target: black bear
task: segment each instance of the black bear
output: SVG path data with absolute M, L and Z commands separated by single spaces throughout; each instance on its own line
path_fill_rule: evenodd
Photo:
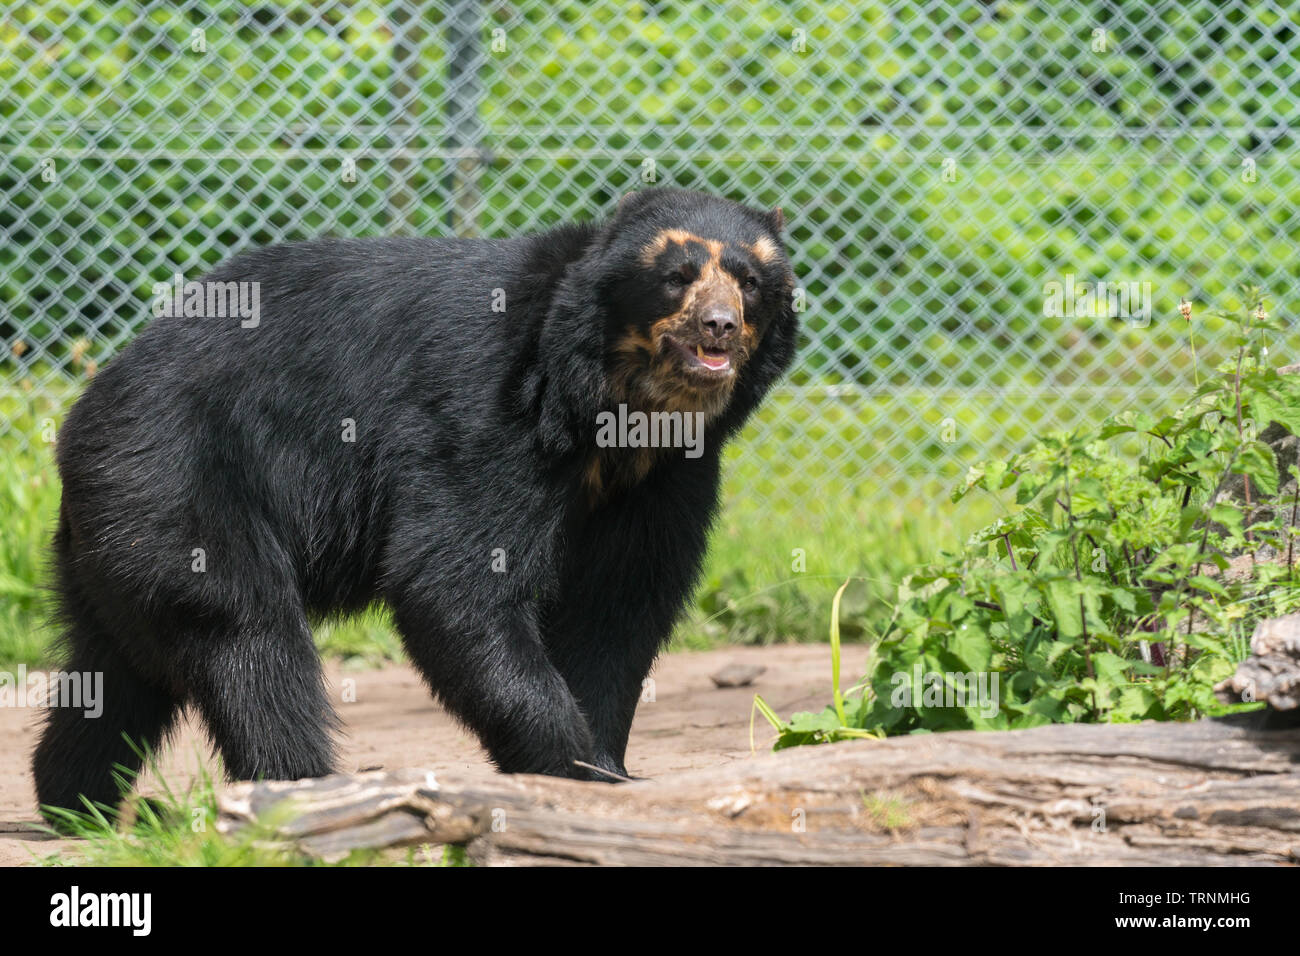
M 63 495 L 54 543 L 55 575 L 70 671 L 103 673 L 103 711 L 95 720 L 72 708 L 52 708 L 33 759 L 38 800 L 48 806 L 117 805 L 114 765 L 138 770 L 137 746 L 156 747 L 185 705 L 196 706 L 232 778 L 294 779 L 331 773 L 335 722 L 308 622 L 382 601 L 389 606 L 410 657 L 438 698 L 478 736 L 499 770 L 595 779 L 626 774 L 624 751 L 643 680 L 692 592 L 717 504 L 720 451 L 792 360 L 798 332 L 781 214 L 682 189 L 632 192 L 607 222 L 571 224 L 516 239 L 332 239 L 268 247 L 237 256 L 201 280 L 159 294 L 155 320 L 92 381 L 67 416 L 56 443 Z

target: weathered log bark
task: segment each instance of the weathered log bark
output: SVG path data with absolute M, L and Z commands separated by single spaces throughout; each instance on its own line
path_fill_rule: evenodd
M 527 775 L 472 782 L 411 769 L 288 783 L 233 784 L 220 795 L 220 830 L 235 833 L 257 823 L 262 835 L 329 858 L 352 849 L 430 843 L 462 843 L 480 864 L 717 864 L 960 865 L 964 864 L 1201 865 L 1300 863 L 1300 731 L 1260 731 L 1209 720 L 1191 724 L 1056 725 L 1015 732 L 961 732 L 799 748 L 718 767 L 619 785 L 593 784 Z

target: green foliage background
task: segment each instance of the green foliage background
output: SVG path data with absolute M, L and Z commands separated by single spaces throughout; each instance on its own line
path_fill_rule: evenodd
M 536 2 L 469 4 L 463 22 L 446 0 L 419 7 L 403 2 L 107 3 L 79 0 L 15 5 L 0 22 L 0 231 L 0 337 L 30 346 L 6 374 L 68 370 L 71 344 L 84 337 L 101 364 L 146 320 L 150 286 L 176 272 L 193 276 L 246 246 L 327 233 L 515 232 L 608 210 L 654 160 L 657 181 L 707 188 L 788 211 L 792 249 L 808 296 L 807 335 L 788 412 L 770 416 L 744 453 L 774 445 L 759 493 L 783 506 L 819 492 L 852 499 L 863 479 L 955 477 L 982 454 L 1011 452 L 1038 423 L 1067 424 L 1142 389 L 1159 391 L 1187 376 L 1176 309 L 1179 298 L 1224 303 L 1224 292 L 1248 283 L 1281 292 L 1300 276 L 1293 131 L 1300 91 L 1296 54 L 1300 14 L 1269 3 L 1060 3 Z M 1070 271 L 1081 279 L 1151 281 L 1157 313 L 1148 328 L 1102 317 L 1044 318 L 1043 284 Z M 799 413 L 871 421 L 849 445 L 807 433 Z M 812 455 L 826 468 L 812 477 L 785 462 Z M 938 442 L 939 422 L 957 417 L 957 442 Z M 54 157 L 59 182 L 41 182 L 41 162 Z M 340 181 L 345 159 L 356 161 L 357 182 Z M 193 30 L 202 29 L 207 51 L 191 51 Z M 944 159 L 954 160 L 954 183 L 941 177 Z M 450 54 L 464 36 L 465 63 Z M 963 413 L 974 389 L 977 415 Z

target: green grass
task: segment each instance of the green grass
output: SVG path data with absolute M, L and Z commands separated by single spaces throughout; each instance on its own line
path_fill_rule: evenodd
M 391 622 L 391 616 L 385 608 L 374 607 L 358 615 L 341 619 L 334 619 L 318 624 L 314 629 L 317 645 L 323 655 L 340 659 L 345 667 L 359 667 L 379 666 L 392 661 L 405 660 L 400 640 Z
M 856 583 L 844 596 L 843 639 L 860 641 L 875 624 L 888 620 L 897 585 L 906 574 L 944 548 L 953 549 L 987 516 L 983 507 L 955 516 L 947 509 L 934 509 L 918 498 L 899 498 L 894 504 L 865 502 L 856 508 L 834 506 L 774 512 L 732 496 L 713 534 L 704 574 L 693 609 L 679 626 L 675 639 L 676 647 L 702 649 L 728 643 L 766 644 L 793 641 L 826 641 L 825 616 L 839 585 L 851 577 Z M 743 487 L 745 467 L 733 468 L 731 484 Z
M 48 599 L 46 570 L 47 548 L 58 511 L 59 485 L 53 461 L 53 445 L 41 440 L 59 413 L 59 397 L 16 389 L 7 390 L 0 398 L 0 440 L 0 667 L 11 667 L 20 663 L 36 665 L 48 662 L 47 650 L 54 634 L 46 623 Z M 27 448 L 22 445 L 21 437 L 27 437 Z

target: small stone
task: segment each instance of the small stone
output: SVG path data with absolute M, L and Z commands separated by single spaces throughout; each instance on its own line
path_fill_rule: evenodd
M 749 685 L 766 670 L 765 666 L 730 663 L 709 677 L 718 688 L 741 687 Z
M 1250 642 L 1251 656 L 1240 663 L 1234 675 L 1214 686 L 1219 699 L 1227 703 L 1264 701 L 1275 712 L 1300 710 L 1300 613 L 1259 621 Z

